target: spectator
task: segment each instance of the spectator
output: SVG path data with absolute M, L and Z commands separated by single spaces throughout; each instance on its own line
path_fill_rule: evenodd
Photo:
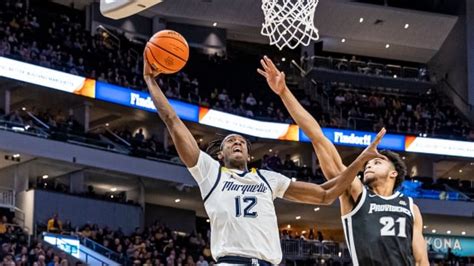
M 252 93 L 253 92 L 250 92 L 245 101 L 245 102 L 248 106 L 252 108 L 256 106 L 257 104 L 257 102 Z
M 62 232 L 62 222 L 60 221 L 57 213 L 55 213 L 52 218 L 48 220 L 47 225 L 47 231 L 51 233 L 55 233 L 58 234 Z

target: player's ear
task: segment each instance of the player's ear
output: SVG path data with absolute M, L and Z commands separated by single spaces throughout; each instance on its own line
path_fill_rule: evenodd
M 221 160 L 223 159 L 223 156 L 222 151 L 219 151 L 217 154 L 218 159 Z
M 397 178 L 398 174 L 399 173 L 395 170 L 391 170 L 389 174 L 389 177 L 394 179 Z

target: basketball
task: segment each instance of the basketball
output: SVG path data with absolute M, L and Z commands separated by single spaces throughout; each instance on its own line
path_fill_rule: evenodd
M 189 47 L 185 38 L 177 32 L 172 30 L 163 30 L 154 34 L 149 40 L 146 45 L 145 52 L 146 59 L 150 64 L 153 69 L 161 73 L 170 74 L 180 71 L 185 65 L 189 57 Z

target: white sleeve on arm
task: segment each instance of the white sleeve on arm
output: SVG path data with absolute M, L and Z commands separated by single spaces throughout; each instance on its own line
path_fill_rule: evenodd
M 203 199 L 209 192 L 215 183 L 218 175 L 220 166 L 219 162 L 215 160 L 210 156 L 206 153 L 200 150 L 198 161 L 196 165 L 188 169 L 191 174 L 198 184 L 200 188 Z
M 283 175 L 276 172 L 264 170 L 260 170 L 261 173 L 264 178 L 266 178 L 273 192 L 273 199 L 277 198 L 283 198 L 284 195 L 290 184 L 291 180 L 291 179 Z

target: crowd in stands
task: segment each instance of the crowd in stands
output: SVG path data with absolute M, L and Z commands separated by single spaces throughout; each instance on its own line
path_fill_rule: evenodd
M 117 33 L 120 43 L 120 47 L 104 39 L 103 34 L 93 34 L 85 29 L 83 12 L 55 5 L 52 7 L 62 14 L 55 16 L 46 16 L 42 8 L 34 5 L 29 7 L 22 0 L 9 0 L 1 3 L 0 20 L 0 56 L 6 56 L 75 74 L 82 75 L 102 81 L 142 90 L 146 88 L 141 76 L 142 68 L 141 53 L 143 46 L 126 40 L 122 35 Z M 343 117 L 331 116 L 324 112 L 317 102 L 303 96 L 301 101 L 320 121 L 323 126 L 336 127 L 360 127 L 366 130 L 372 130 L 385 126 L 392 132 L 416 134 L 426 134 L 430 136 L 449 136 L 462 139 L 474 138 L 474 134 L 469 124 L 452 106 L 443 104 L 439 99 L 434 106 L 428 104 L 431 97 L 417 97 L 387 96 L 336 88 L 331 90 L 335 104 L 343 109 Z M 267 97 L 269 91 L 241 90 L 230 92 L 229 88 L 223 87 L 219 89 L 200 85 L 200 78 L 209 79 L 196 72 L 194 63 L 193 67 L 174 75 L 160 77 L 158 81 L 168 97 L 179 99 L 240 115 L 264 120 L 289 123 L 293 122 L 279 100 L 274 97 Z M 201 64 L 201 69 L 211 69 L 215 77 L 227 76 L 224 70 L 230 72 L 227 65 L 236 63 L 232 56 L 218 56 L 204 57 L 193 54 L 193 60 Z M 377 69 L 369 70 L 359 66 L 361 61 L 355 58 L 349 60 L 338 60 L 333 67 L 342 71 L 348 70 L 376 72 Z M 418 78 L 425 81 L 428 77 L 425 68 L 419 68 Z M 308 56 L 303 56 L 301 60 L 303 65 L 308 64 Z M 366 119 L 365 127 L 362 122 L 354 125 L 353 121 Z M 193 76 L 185 72 L 195 72 Z M 425 98 L 423 102 L 413 102 Z M 370 66 L 370 62 L 364 62 Z
M 120 228 L 116 230 L 112 230 L 106 226 L 101 228 L 96 224 L 87 224 L 80 226 L 72 226 L 70 220 L 62 223 L 56 213 L 47 223 L 46 231 L 52 233 L 67 234 L 80 237 L 87 238 L 101 245 L 102 251 L 118 254 L 123 261 L 135 265 L 164 265 L 205 266 L 214 264 L 210 250 L 208 232 L 200 233 L 194 233 L 187 235 L 174 231 L 162 224 L 157 222 L 143 229 L 137 228 L 133 233 L 129 234 L 124 233 Z
M 36 266 L 65 266 L 70 265 L 67 258 L 66 253 L 62 252 L 60 253 L 56 252 L 51 248 L 45 246 L 40 242 L 33 239 L 33 241 L 28 241 L 28 237 L 20 226 L 8 222 L 7 216 L 3 216 L 0 222 L 0 241 L 1 245 L 0 258 L 0 265 L 5 266 L 27 266 L 31 265 Z

